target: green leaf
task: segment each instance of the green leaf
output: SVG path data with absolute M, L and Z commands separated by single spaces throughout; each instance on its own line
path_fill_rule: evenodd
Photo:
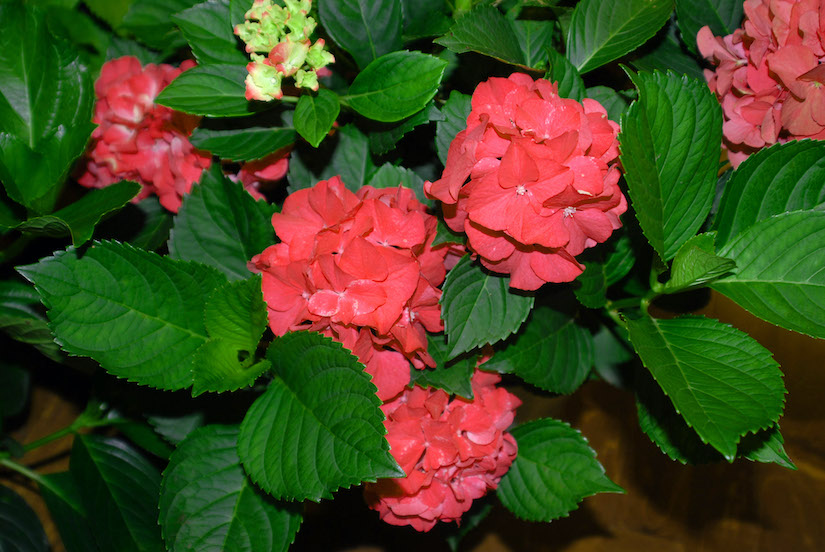
M 689 316 L 670 320 L 658 320 L 646 317 L 627 321 L 631 342 L 644 363 L 677 410 L 703 441 L 714 447 L 730 461 L 734 458 L 740 438 L 745 434 L 769 427 L 774 424 L 782 413 L 785 393 L 781 371 L 769 352 L 748 335 L 732 327 L 704 317 Z
M 148 416 L 147 419 L 157 433 L 170 443 L 177 445 L 193 431 L 204 424 L 204 414 L 201 412 L 197 412 L 178 416 Z
M 671 259 L 682 244 L 695 234 L 707 217 L 713 201 L 721 139 L 722 116 L 718 102 L 707 87 L 706 83 L 669 73 L 629 74 L 639 91 L 639 99 L 632 104 L 622 119 L 622 131 L 620 135 L 621 159 L 635 212 L 645 236 L 664 261 Z
M 55 236 L 71 235 L 73 245 L 79 246 L 91 239 L 95 226 L 108 215 L 119 210 L 127 203 L 138 194 L 141 188 L 140 184 L 128 181 L 122 181 L 105 188 L 90 191 L 79 200 L 60 210 L 50 215 L 32 218 L 18 225 L 17 229 L 27 233 Z
M 7 550 L 17 552 L 46 552 L 50 549 L 48 540 L 37 515 L 19 495 L 7 487 L 0 485 L 0 550 Z
M 574 293 L 581 304 L 586 307 L 592 309 L 597 309 L 605 306 L 606 302 L 607 282 L 605 271 L 605 264 L 602 258 L 601 251 L 592 251 L 587 253 L 578 259 L 586 266 L 584 272 L 577 277 L 574 286 Z
M 676 11 L 680 30 L 685 43 L 692 52 L 697 52 L 696 37 L 700 28 L 707 25 L 714 35 L 722 37 L 731 34 L 740 26 L 744 12 L 744 3 L 740 0 L 676 0 Z
M 22 411 L 28 401 L 30 385 L 30 372 L 19 366 L 5 361 L 0 361 L 0 419 L 16 415 Z
M 177 261 L 115 242 L 94 243 L 80 258 L 76 250 L 60 251 L 36 264 L 21 267 L 17 270 L 35 285 L 47 309 L 56 339 L 63 349 L 71 354 L 91 357 L 112 374 L 145 385 L 171 390 L 188 387 L 192 381 L 192 355 L 207 339 L 203 318 L 203 301 L 208 294 L 226 280 L 216 269 L 202 265 Z
M 434 42 L 443 46 L 456 53 L 461 53 L 472 51 L 495 58 L 506 63 L 518 65 L 524 64 L 524 55 L 512 22 L 493 6 L 480 6 L 461 16 L 453 25 L 448 33 Z
M 381 477 L 403 477 L 404 473 L 390 454 L 375 387 L 357 359 L 336 342 L 315 333 L 295 332 L 276 339 L 266 353 L 273 366 L 274 378 L 267 391 L 252 404 L 241 425 L 238 449 L 245 470 L 258 485 L 276 498 L 295 500 L 330 498 L 332 491 Z
M 337 133 L 338 141 L 329 163 L 323 172 L 320 179 L 312 179 L 308 184 L 313 185 L 319 180 L 328 180 L 334 176 L 339 175 L 347 188 L 354 192 L 361 188 L 369 182 L 376 169 L 371 157 L 368 138 L 353 124 L 349 124 L 339 129 Z
M 645 52 L 639 57 L 629 62 L 637 71 L 653 72 L 655 70 L 665 71 L 670 70 L 678 74 L 683 74 L 693 79 L 704 80 L 702 66 L 696 58 L 685 52 L 683 43 L 675 33 L 676 25 L 671 20 L 666 32 L 659 33 L 661 36 L 655 38 L 646 44 L 644 48 Z
M 80 493 L 70 472 L 61 472 L 49 474 L 42 476 L 49 484 L 40 486 L 40 493 L 58 530 L 62 542 L 67 552 L 100 552 L 100 549 L 95 539 L 93 530 L 81 503 Z M 58 488 L 63 496 L 56 494 L 52 489 Z M 71 503 L 63 499 L 67 495 L 71 496 Z
M 714 229 L 718 231 L 717 244 L 724 245 L 756 223 L 775 215 L 790 211 L 825 208 L 825 144 L 821 141 L 804 140 L 779 144 L 763 149 L 748 157 L 733 173 L 727 182 L 714 223 Z
M 436 57 L 419 52 L 401 51 L 387 54 L 371 62 L 354 80 L 344 101 L 357 112 L 366 117 L 377 121 L 388 122 L 398 121 L 412 115 L 425 107 L 434 96 L 440 84 L 447 62 Z
M 86 511 L 95 514 L 94 536 L 102 550 L 157 552 L 164 550 L 159 527 L 157 523 L 157 504 L 160 487 L 160 475 L 155 467 L 130 446 L 118 439 L 93 435 L 77 435 L 74 441 L 70 463 L 70 471 L 76 483 Z
M 160 50 L 171 53 L 186 44 L 185 40 L 172 19 L 173 14 L 180 12 L 199 3 L 199 0 L 134 0 L 125 16 L 123 17 L 120 28 L 131 32 L 139 40 L 153 49 Z
M 133 56 L 139 59 L 142 65 L 152 63 L 157 64 L 163 61 L 162 53 L 155 51 L 144 46 L 136 41 L 116 36 L 112 36 L 105 56 L 107 60 L 109 60 L 125 56 Z
M 615 239 L 610 239 L 604 246 L 612 248 L 606 254 L 606 258 L 604 267 L 606 282 L 608 287 L 624 278 L 634 266 L 636 260 L 633 245 L 626 230 L 620 230 L 614 233 Z
M 256 362 L 255 352 L 267 324 L 267 309 L 262 297 L 260 275 L 250 279 L 228 283 L 214 291 L 206 302 L 204 311 L 205 323 L 210 340 L 197 351 L 193 371 L 194 380 L 192 394 L 196 396 L 206 391 L 217 392 L 231 391 L 251 385 L 269 366 L 269 361 Z
M 402 0 L 403 26 L 403 38 L 405 43 L 416 39 L 441 35 L 449 30 L 452 20 L 448 15 L 448 7 L 445 0 Z
M 111 421 L 112 425 L 116 427 L 120 433 L 124 436 L 132 443 L 144 451 L 148 452 L 164 460 L 168 460 L 173 449 L 168 442 L 163 439 L 147 422 L 143 421 L 133 420 L 126 418 L 121 418 Z
M 546 67 L 548 62 L 548 53 L 552 51 L 552 40 L 555 29 L 555 24 L 550 21 L 518 20 L 512 20 L 512 25 L 522 53 L 523 62 L 527 67 L 540 69 Z
M 631 345 L 625 340 L 621 339 L 612 331 L 603 325 L 593 336 L 594 361 L 593 370 L 603 380 L 616 387 L 623 388 L 628 386 L 628 375 L 625 365 L 636 357 L 631 352 Z
M 736 264 L 733 260 L 716 255 L 714 244 L 715 233 L 706 233 L 697 235 L 685 242 L 676 254 L 673 261 L 670 278 L 661 291 L 665 293 L 675 293 L 690 287 L 704 285 L 735 269 Z
M 401 185 L 414 191 L 416 196 L 417 200 L 426 205 L 432 205 L 433 202 L 426 197 L 423 190 L 424 180 L 412 170 L 404 167 L 393 165 L 389 163 L 385 163 L 374 173 L 369 181 L 369 185 L 375 188 L 389 188 Z
M 432 243 L 432 247 L 446 243 L 464 244 L 465 235 L 455 232 L 445 223 L 440 216 L 438 220 L 436 236 Z
M 819 338 L 825 338 L 825 248 L 825 211 L 797 211 L 771 217 L 757 223 L 739 234 L 719 249 L 718 254 L 735 260 L 738 267 L 737 273 L 710 284 L 712 288 L 722 293 L 756 316 L 779 326 Z
M 711 446 L 702 442 L 697 434 L 676 411 L 672 403 L 662 391 L 651 377 L 647 376 L 637 383 L 637 410 L 641 429 L 662 452 L 672 459 L 685 464 L 700 464 L 717 462 L 723 459 L 719 452 Z M 795 468 L 782 447 L 783 439 L 776 424 L 770 428 L 743 436 L 737 448 L 736 456 L 760 462 L 775 463 L 795 470 Z
M 401 49 L 402 45 L 401 31 L 402 27 L 401 3 L 396 0 L 326 0 L 319 3 L 319 14 L 321 23 L 335 43 L 351 54 L 360 68 L 364 69 L 374 60 L 384 55 Z
M 449 360 L 447 343 L 444 335 L 435 335 L 427 334 L 428 344 L 427 351 L 436 363 L 436 367 L 420 370 L 411 366 L 411 384 L 445 390 L 449 395 L 457 395 L 472 400 L 474 396 L 471 381 L 478 360 L 475 354 L 464 355 L 456 359 Z
M 172 16 L 171 20 L 178 26 L 189 44 L 193 53 L 199 65 L 212 64 L 230 64 L 246 66 L 249 60 L 248 55 L 239 47 L 240 43 L 234 34 L 234 30 L 230 17 L 230 0 L 208 0 Z
M 623 113 L 627 109 L 628 105 L 624 98 L 613 89 L 605 86 L 594 86 L 585 89 L 585 97 L 593 99 L 597 101 L 607 110 L 608 118 L 616 122 L 620 121 Z
M 163 474 L 160 497 L 160 523 L 167 548 L 170 552 L 190 550 L 286 551 L 293 541 L 302 519 L 295 505 L 281 505 L 272 500 L 255 487 L 243 471 L 237 451 L 238 427 L 211 425 L 196 430 L 183 441 L 173 454 Z
M 439 158 L 442 164 L 446 164 L 449 147 L 457 134 L 466 128 L 466 121 L 471 111 L 471 96 L 453 90 L 441 110 L 444 119 L 436 123 L 436 147 Z
M 594 450 L 588 446 L 587 441 L 579 432 L 563 422 L 548 418 L 534 420 L 515 428 L 511 432 L 518 445 L 518 455 L 512 465 L 499 484 L 497 495 L 504 506 L 519 518 L 531 521 L 551 521 L 568 515 L 586 497 L 602 492 L 624 492 L 620 487 L 607 478 Z
M 586 379 L 594 362 L 592 335 L 588 330 L 576 324 L 573 318 L 547 307 L 540 306 L 535 309 L 521 331 L 512 338 L 483 365 L 485 369 L 496 370 L 502 373 L 514 373 L 525 381 L 540 388 L 554 393 L 569 394 L 576 390 Z
M 223 159 L 238 161 L 248 161 L 260 159 L 282 148 L 292 145 L 295 140 L 295 130 L 288 128 L 256 127 L 240 129 L 214 130 L 198 127 L 192 133 L 190 141 L 196 148 L 207 151 Z
M 184 71 L 162 90 L 155 100 L 156 103 L 187 113 L 216 117 L 230 117 L 245 116 L 253 113 L 253 108 L 245 97 L 245 80 L 247 73 L 246 67 L 241 65 L 214 64 L 198 66 Z
M 328 134 L 340 111 L 340 106 L 337 94 L 325 89 L 319 89 L 317 96 L 309 95 L 301 96 L 296 106 L 294 119 L 296 131 L 313 146 L 317 148 L 320 143 Z
M 585 96 L 585 85 L 579 73 L 566 57 L 556 51 L 551 49 L 548 54 L 548 60 L 550 65 L 544 78 L 554 82 L 558 82 L 559 94 L 562 97 L 574 99 L 580 102 Z
M 461 354 L 489 343 L 493 344 L 516 332 L 528 316 L 533 306 L 534 295 L 514 293 L 509 287 L 509 278 L 493 275 L 474 265 L 469 256 L 464 256 L 453 269 L 448 272 L 443 288 L 443 294 L 440 301 L 448 343 L 450 347 L 449 358 L 453 358 Z
M 44 355 L 57 362 L 61 361 L 59 349 L 45 321 L 36 308 L 40 304 L 39 297 L 33 287 L 16 281 L 1 281 L 0 286 L 0 329 L 13 339 L 34 346 Z
M 166 209 L 161 206 L 157 198 L 153 197 L 149 197 L 142 200 L 135 206 L 141 213 L 142 224 L 138 232 L 129 241 L 133 246 L 150 251 L 154 251 L 166 242 L 173 224 L 173 217 Z
M 122 21 L 130 6 L 136 0 L 84 0 L 83 2 L 89 9 L 92 13 L 107 23 L 114 29 L 118 27 Z
M 386 130 L 377 130 L 370 132 L 369 137 L 371 151 L 376 154 L 381 154 L 386 153 L 392 150 L 396 147 L 396 143 L 405 135 L 417 127 L 428 123 L 432 121 L 442 121 L 443 117 L 440 111 L 431 102 L 426 108 L 407 118 L 396 124 L 387 125 Z
M 627 54 L 646 42 L 669 20 L 673 7 L 673 0 L 583 0 L 577 4 L 572 16 L 571 26 L 567 34 L 566 52 L 569 59 L 581 73 L 585 73 Z
M 275 208 L 264 201 L 257 201 L 240 185 L 223 176 L 219 165 L 215 165 L 208 171 L 204 171 L 200 184 L 193 187 L 190 193 L 184 197 L 183 205 L 176 216 L 169 243 L 169 254 L 173 259 L 198 261 L 217 268 L 231 280 L 251 278 L 252 274 L 247 267 L 247 262 L 255 255 L 274 243 L 274 232 L 270 220 Z

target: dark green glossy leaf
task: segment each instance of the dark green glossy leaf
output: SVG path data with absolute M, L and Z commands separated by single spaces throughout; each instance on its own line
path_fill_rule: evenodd
M 194 67 L 183 72 L 156 96 L 155 102 L 173 109 L 193 114 L 217 117 L 230 117 L 245 116 L 253 113 L 253 108 L 245 97 L 245 79 L 247 75 L 246 67 L 242 65 L 221 65 L 215 64 Z
M 194 130 L 190 138 L 191 143 L 199 149 L 205 150 L 223 159 L 238 161 L 248 161 L 260 159 L 282 148 L 290 146 L 294 143 L 296 135 L 294 128 L 266 127 L 256 127 L 240 129 L 214 130 L 199 127 Z
M 0 550 L 7 550 L 17 552 L 48 552 L 49 544 L 42 526 L 36 514 L 19 495 L 7 487 L 0 485 Z
M 586 497 L 601 492 L 624 492 L 620 487 L 607 478 L 594 450 L 588 446 L 587 441 L 579 432 L 563 422 L 548 418 L 535 420 L 514 428 L 511 432 L 518 444 L 518 455 L 512 465 L 499 484 L 497 494 L 503 505 L 520 519 L 548 522 L 568 515 Z
M 237 451 L 238 427 L 210 425 L 196 430 L 182 442 L 173 454 L 163 474 L 160 498 L 160 522 L 169 552 L 188 550 L 253 551 L 286 551 L 294 539 L 302 518 L 295 505 L 280 504 L 272 500 L 253 485 L 241 467 Z
M 417 199 L 425 205 L 432 205 L 432 201 L 425 197 L 423 189 L 424 180 L 410 169 L 386 163 L 376 170 L 369 181 L 369 185 L 375 188 L 384 188 L 402 186 L 409 188 L 414 191 Z
M 552 40 L 555 29 L 555 24 L 550 21 L 518 20 L 513 20 L 512 24 L 522 52 L 523 63 L 528 67 L 539 69 L 546 67 L 548 62 L 548 52 L 552 50 Z
M 247 267 L 247 262 L 255 255 L 274 243 L 274 232 L 270 220 L 275 207 L 263 201 L 257 201 L 238 184 L 223 176 L 219 165 L 215 165 L 208 171 L 204 171 L 200 182 L 184 199 L 183 204 L 176 217 L 169 244 L 170 258 L 197 261 L 217 268 L 232 280 L 250 278 L 252 274 Z
M 579 73 L 573 65 L 561 54 L 554 50 L 549 50 L 548 59 L 550 65 L 545 76 L 546 79 L 554 82 L 558 82 L 560 96 L 573 99 L 580 101 L 585 97 L 585 88 L 584 83 Z
M 682 245 L 673 260 L 670 278 L 663 288 L 664 293 L 674 293 L 690 287 L 704 285 L 735 269 L 736 264 L 733 260 L 716 255 L 714 244 L 715 233 L 705 233 L 693 237 Z
M 241 425 L 238 451 L 245 470 L 256 483 L 275 498 L 296 500 L 330 498 L 334 490 L 383 477 L 402 477 L 404 473 L 390 454 L 375 387 L 357 359 L 336 342 L 315 333 L 293 332 L 275 340 L 268 350 L 267 357 L 272 363 L 275 376 L 265 393 L 252 404 Z
M 320 89 L 316 96 L 310 95 L 302 95 L 296 107 L 294 119 L 296 131 L 314 147 L 318 147 L 322 140 L 327 136 L 339 114 L 340 108 L 338 97 L 335 93 L 325 89 Z
M 357 75 L 344 99 L 354 110 L 366 117 L 377 121 L 388 122 L 398 121 L 414 114 L 424 108 L 436 93 L 442 78 L 447 62 L 436 57 L 418 52 L 402 51 L 387 54 L 371 62 L 362 72 Z
M 732 327 L 709 318 L 689 316 L 670 320 L 658 320 L 646 317 L 627 322 L 631 341 L 645 366 L 672 402 L 677 411 L 696 432 L 702 440 L 715 448 L 729 460 L 734 459 L 741 436 L 773 426 L 783 411 L 785 390 L 780 369 L 769 352 L 748 335 Z
M 315 184 L 319 180 L 327 180 L 334 176 L 339 175 L 347 188 L 354 192 L 369 183 L 376 169 L 371 157 L 368 138 L 352 123 L 341 128 L 337 133 L 338 140 L 328 166 L 324 170 L 320 179 L 311 178 L 307 181 L 310 186 Z
M 621 116 L 628 107 L 628 103 L 613 89 L 605 86 L 594 86 L 585 89 L 585 97 L 593 99 L 597 101 L 606 109 L 609 119 L 619 123 Z
M 732 34 L 741 24 L 744 13 L 744 6 L 742 1 L 738 0 L 676 0 L 676 11 L 682 36 L 686 44 L 693 52 L 697 52 L 696 37 L 699 29 L 705 26 L 709 26 L 714 35 L 722 37 Z
M 427 351 L 436 363 L 436 367 L 421 370 L 411 367 L 411 384 L 416 384 L 422 387 L 430 387 L 445 390 L 448 394 L 461 396 L 468 399 L 473 399 L 473 392 L 471 381 L 478 359 L 476 354 L 465 355 L 453 360 L 448 359 L 448 347 L 444 335 L 428 335 L 428 344 Z
M 130 32 L 139 40 L 153 49 L 171 52 L 185 45 L 186 41 L 172 19 L 173 14 L 183 11 L 199 3 L 199 0 L 134 0 L 121 22 L 121 28 Z
M 247 66 L 249 59 L 234 34 L 232 22 L 230 20 L 230 0 L 208 0 L 172 16 L 172 20 L 179 28 L 188 42 L 193 54 L 200 65 L 209 64 L 230 64 Z
M 336 43 L 351 54 L 360 68 L 363 69 L 376 59 L 384 55 L 401 49 L 402 45 L 401 33 L 402 25 L 401 3 L 396 0 L 326 0 L 319 3 L 319 14 L 322 25 Z
M 592 337 L 588 330 L 576 324 L 573 318 L 560 312 L 541 306 L 533 310 L 530 317 L 516 337 L 510 339 L 483 365 L 485 369 L 494 370 L 504 373 L 514 373 L 527 382 L 540 388 L 554 393 L 569 394 L 576 390 L 587 378 L 594 360 Z
M 60 251 L 36 264 L 21 267 L 17 270 L 35 284 L 47 309 L 56 340 L 67 353 L 94 358 L 110 373 L 144 385 L 170 390 L 188 387 L 192 381 L 192 355 L 207 339 L 203 318 L 203 301 L 208 294 L 227 279 L 216 270 L 204 265 L 177 261 L 115 242 L 94 243 L 80 258 L 76 250 Z
M 100 552 L 93 530 L 86 513 L 82 506 L 79 490 L 70 472 L 62 472 L 42 476 L 49 484 L 40 488 L 40 492 L 60 535 L 61 540 L 67 552 Z M 72 503 L 65 501 L 61 496 L 72 495 Z M 60 488 L 61 495 L 55 494 L 51 489 Z M 72 505 L 73 502 L 79 505 L 79 509 Z
M 432 121 L 442 121 L 443 117 L 440 111 L 431 103 L 422 110 L 396 124 L 391 125 L 385 130 L 377 130 L 369 133 L 369 138 L 371 151 L 376 154 L 381 154 L 386 153 L 394 149 L 397 143 L 403 136 L 417 127 L 428 123 Z
M 507 18 L 498 10 L 491 6 L 481 6 L 463 15 L 455 22 L 446 35 L 433 41 L 457 53 L 472 51 L 495 58 L 507 63 L 518 65 L 524 64 L 524 55 L 511 20 Z
M 439 36 L 447 32 L 452 24 L 452 20 L 448 15 L 449 8 L 445 0 L 401 0 L 403 20 L 403 38 L 405 42 L 426 37 Z
M 457 134 L 466 128 L 466 122 L 471 110 L 471 96 L 453 90 L 441 110 L 444 119 L 438 122 L 436 126 L 436 144 L 437 152 L 442 164 L 446 164 L 449 147 Z
M 668 70 L 678 74 L 683 74 L 694 79 L 704 80 L 702 66 L 696 58 L 685 51 L 682 42 L 676 34 L 675 30 L 676 26 L 672 21 L 668 27 L 667 32 L 661 32 L 659 36 L 646 44 L 642 55 L 629 62 L 637 71 L 653 72 L 655 69 L 664 72 Z
M 639 91 L 639 99 L 632 104 L 622 119 L 622 131 L 620 135 L 621 158 L 635 212 L 645 236 L 664 261 L 671 259 L 682 244 L 695 234 L 708 216 L 714 195 L 721 137 L 721 112 L 718 102 L 708 89 L 706 83 L 669 73 L 631 74 L 631 78 Z
M 509 278 L 489 274 L 472 262 L 468 255 L 463 257 L 454 268 L 448 272 L 443 288 L 443 294 L 440 300 L 447 338 L 450 347 L 449 358 L 453 358 L 461 354 L 489 343 L 493 344 L 518 331 L 532 309 L 534 299 L 533 295 L 514 293 L 509 287 Z

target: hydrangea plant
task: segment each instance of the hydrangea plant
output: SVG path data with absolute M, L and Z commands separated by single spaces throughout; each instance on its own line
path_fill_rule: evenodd
M 568 515 L 589 495 L 619 491 L 585 437 L 563 420 L 519 415 L 518 384 L 556 395 L 571 394 L 592 378 L 619 384 L 636 398 L 640 428 L 667 456 L 683 464 L 744 459 L 791 467 L 778 425 L 786 399 L 782 371 L 769 352 L 749 335 L 717 320 L 688 313 L 662 318 L 652 304 L 677 294 L 698 307 L 697 290 L 712 288 L 771 324 L 825 339 L 825 142 L 823 7 L 819 0 L 581 0 L 577 2 L 448 0 L 195 0 L 34 3 L 0 2 L 0 312 L 2 339 L 0 420 L 23 412 L 32 366 L 47 361 L 88 389 L 89 406 L 71 425 L 30 444 L 0 433 L 0 466 L 36 482 L 68 550 L 287 550 L 297 536 L 307 502 L 333 499 L 340 490 L 363 485 L 364 504 L 386 523 L 420 530 L 482 524 L 484 509 L 469 517 L 475 501 L 492 493 L 519 519 L 548 522 Z M 42 525 L 14 491 L 2 486 L 0 541 L 23 552 L 48 548 Z M 46 477 L 19 460 L 25 450 L 74 434 L 69 471 Z

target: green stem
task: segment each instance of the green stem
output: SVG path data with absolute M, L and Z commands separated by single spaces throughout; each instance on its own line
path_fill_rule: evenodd
M 48 489 L 59 496 L 62 496 L 62 491 L 42 476 L 30 469 L 7 458 L 0 458 L 0 465 L 4 466 L 34 481 L 40 486 Z
M 609 308 L 606 308 L 605 311 L 608 316 L 618 325 L 626 329 L 627 326 L 625 321 L 617 310 Z
M 298 102 L 300 97 L 298 96 L 288 96 L 284 95 L 280 100 L 281 102 L 288 103 L 296 103 Z

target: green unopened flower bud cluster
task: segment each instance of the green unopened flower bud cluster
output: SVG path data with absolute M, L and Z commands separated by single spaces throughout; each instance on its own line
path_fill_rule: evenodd
M 246 79 L 246 98 L 265 101 L 283 97 L 281 86 L 284 78 L 292 77 L 297 87 L 318 90 L 318 70 L 335 61 L 333 55 L 326 51 L 324 40 L 319 38 L 313 45 L 310 37 L 316 26 L 315 20 L 309 14 L 312 0 L 283 0 L 283 6 L 274 3 L 270 0 L 254 0 L 253 7 L 245 13 L 245 22 L 235 27 L 235 32 L 244 42 L 252 60 L 247 66 L 249 74 Z

